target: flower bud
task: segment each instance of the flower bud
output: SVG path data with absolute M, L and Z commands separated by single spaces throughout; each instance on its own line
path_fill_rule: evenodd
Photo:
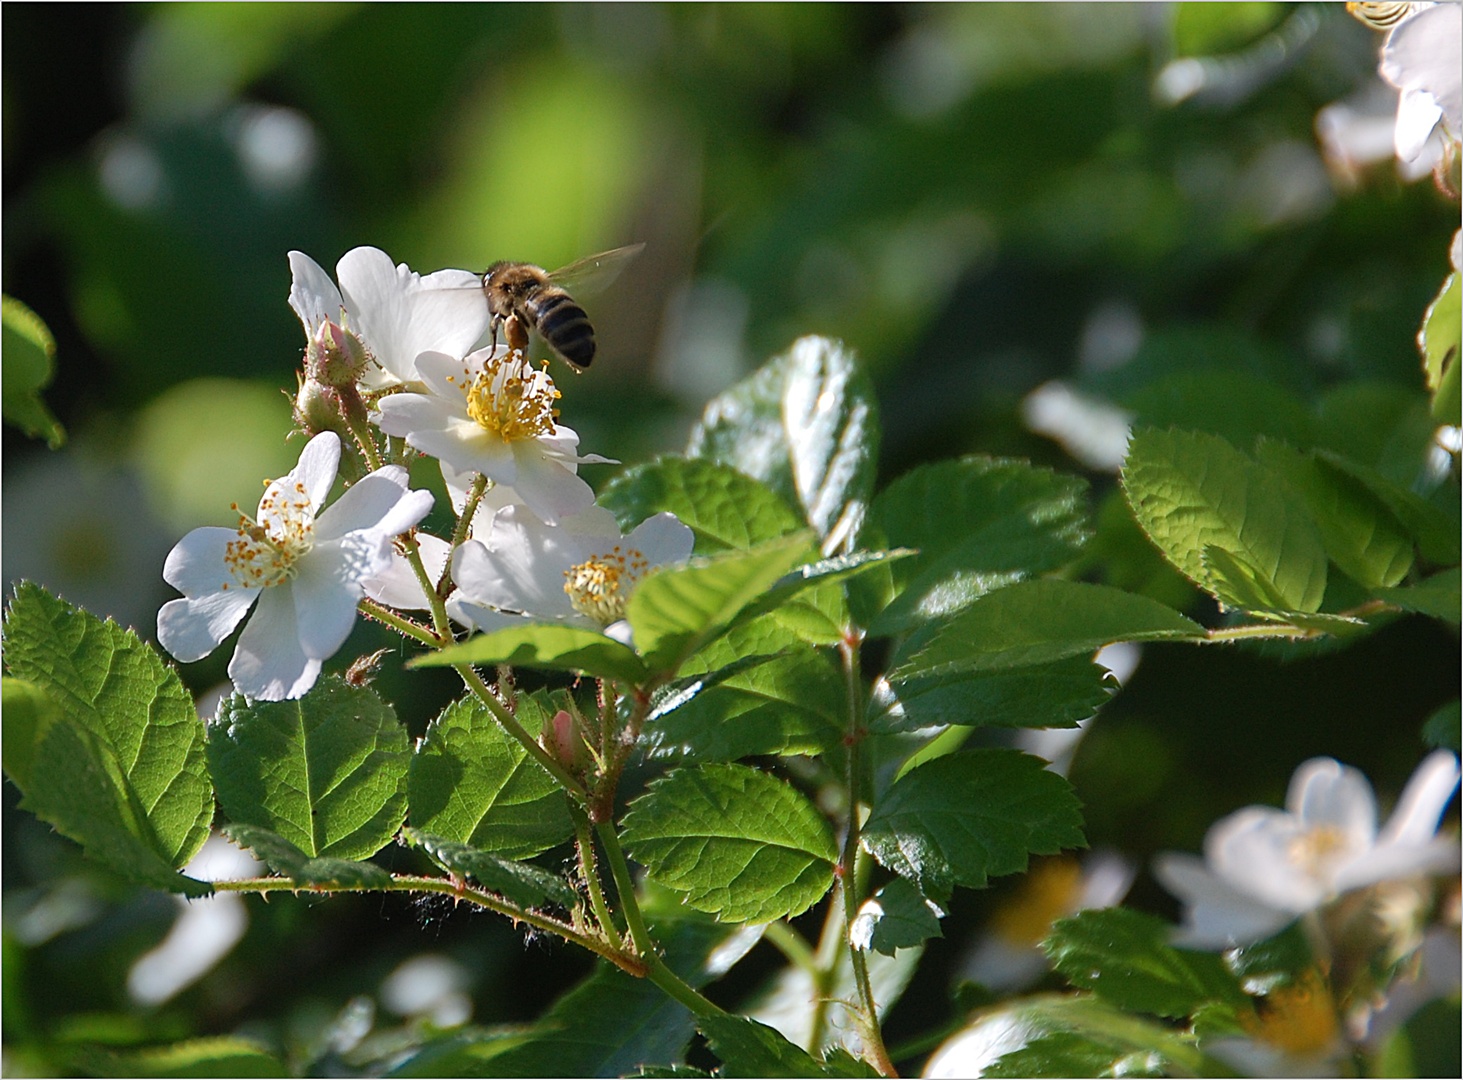
M 573 715 L 562 708 L 553 717 L 540 738 L 546 749 L 562 764 L 572 772 L 579 773 L 585 763 L 586 749 L 578 726 Z
M 369 352 L 359 337 L 330 320 L 325 320 L 311 338 L 306 350 L 305 369 L 307 378 L 329 387 L 341 387 L 354 386 L 366 369 L 371 360 Z
M 299 377 L 299 386 L 293 404 L 293 420 L 309 438 L 328 430 L 335 433 L 340 437 L 344 450 L 340 464 L 340 475 L 349 483 L 365 475 L 364 463 L 361 459 L 347 415 L 352 409 L 357 410 L 364 416 L 364 407 L 354 386 L 339 388 L 328 386 L 307 377 Z

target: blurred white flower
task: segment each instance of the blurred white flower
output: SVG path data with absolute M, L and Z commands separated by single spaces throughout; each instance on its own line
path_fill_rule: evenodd
M 1390 30 L 1383 45 L 1380 71 L 1383 77 L 1400 91 L 1394 137 L 1397 156 L 1408 163 L 1417 159 L 1438 128 L 1443 139 L 1456 144 L 1463 134 L 1463 7 L 1456 3 L 1439 3 L 1414 11 Z
M 1185 924 L 1177 943 L 1206 949 L 1246 945 L 1274 934 L 1299 916 L 1315 911 L 1346 892 L 1380 882 L 1449 871 L 1459 864 L 1459 849 L 1454 839 L 1435 836 L 1438 822 L 1460 780 L 1457 760 L 1449 751 L 1437 751 L 1424 760 L 1411 778 L 1388 824 L 1378 832 L 1376 802 L 1371 786 L 1360 772 L 1326 757 L 1303 762 L 1292 778 L 1285 811 L 1259 806 L 1247 807 L 1218 821 L 1205 838 L 1205 859 L 1174 853 L 1160 855 L 1154 865 L 1158 879 L 1185 903 Z
M 315 340 L 326 321 L 342 325 L 361 340 L 378 366 L 370 368 L 360 381 L 370 390 L 419 381 L 415 362 L 420 353 L 433 351 L 462 356 L 480 340 L 488 327 L 490 314 L 479 276 L 466 270 L 442 270 L 423 277 L 411 271 L 406 264 L 394 265 L 384 251 L 371 247 L 358 247 L 344 254 L 336 266 L 339 288 L 309 256 L 294 250 L 288 254 L 293 279 L 288 301 L 301 320 L 308 340 Z
M 392 465 L 364 477 L 322 513 L 320 509 L 336 477 L 341 449 L 338 436 L 326 431 L 308 442 L 294 471 L 268 485 L 254 520 L 241 513 L 238 528 L 208 527 L 192 530 L 169 553 L 162 576 L 185 596 L 165 604 L 158 614 L 158 640 L 178 661 L 193 662 L 214 651 L 258 601 L 254 616 L 240 638 L 228 670 L 235 687 L 248 698 L 269 701 L 299 698 L 315 684 L 323 662 L 340 648 L 353 627 L 364 580 L 382 572 L 391 561 L 391 538 L 417 524 L 432 507 L 431 493 L 408 490 L 406 470 Z
M 540 520 L 555 525 L 559 519 L 588 509 L 593 503 L 593 491 L 577 474 L 578 463 L 607 461 L 599 456 L 578 456 L 578 434 L 556 423 L 558 393 L 548 372 L 534 368 L 518 353 L 483 348 L 460 360 L 441 352 L 425 352 L 418 357 L 418 371 L 428 393 L 399 393 L 383 398 L 371 418 L 384 432 L 404 438 L 412 447 L 441 460 L 446 471 L 481 473 L 495 484 L 509 487 Z
M 689 527 L 667 512 L 652 516 L 623 538 L 612 514 L 598 506 L 563 520 L 559 526 L 544 525 L 519 505 L 499 510 L 484 541 L 468 541 L 453 555 L 453 577 L 459 589 L 448 605 L 455 619 L 489 631 L 518 623 L 524 618 L 559 621 L 609 633 L 623 641 L 628 628 L 622 622 L 628 600 L 638 582 L 654 568 L 688 559 L 695 539 Z

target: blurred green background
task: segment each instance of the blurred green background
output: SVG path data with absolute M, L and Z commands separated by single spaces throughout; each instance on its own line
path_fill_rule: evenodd
M 151 637 L 166 550 L 190 527 L 221 522 L 295 461 L 286 398 L 304 343 L 287 301 L 290 248 L 330 267 L 350 247 L 373 244 L 421 272 L 518 258 L 550 267 L 627 242 L 648 245 L 608 293 L 586 298 L 603 350 L 591 373 L 561 377 L 563 416 L 587 450 L 632 463 L 680 448 L 704 401 L 806 332 L 841 337 L 857 350 L 877 384 L 883 412 L 882 482 L 920 462 L 973 452 L 1020 456 L 1091 477 L 1104 522 L 1089 575 L 1187 604 L 1194 598 L 1125 525 L 1110 461 L 1039 433 L 1030 394 L 1055 379 L 1072 392 L 1162 417 L 1163 386 L 1195 375 L 1214 380 L 1213 415 L 1168 419 L 1242 437 L 1274 428 L 1288 395 L 1307 405 L 1354 381 L 1331 420 L 1374 433 L 1375 462 L 1413 482 L 1430 432 L 1413 335 L 1444 274 L 1458 207 L 1425 179 L 1404 183 L 1389 154 L 1393 96 L 1375 77 L 1379 36 L 1334 4 L 626 5 L 260 4 L 4 5 L 4 291 L 32 305 L 56 334 L 59 372 L 46 397 L 72 436 L 60 454 L 5 428 L 3 575 L 32 578 Z M 4 1063 L 11 1072 L 46 1071 L 69 1040 L 130 1041 L 245 1030 L 305 1053 L 356 994 L 375 1001 L 383 978 L 419 952 L 450 958 L 476 1021 L 528 1020 L 589 963 L 585 958 L 464 911 L 376 898 L 248 903 L 248 933 L 217 969 L 165 1003 L 141 1003 L 126 975 L 177 917 L 173 901 L 120 886 L 23 812 L 5 785 Z M 1161 847 L 1196 849 L 1209 822 L 1247 801 L 1279 802 L 1296 763 L 1323 752 L 1364 768 L 1390 799 L 1423 753 L 1420 726 L 1459 686 L 1458 642 L 1426 619 L 1406 619 L 1344 651 L 1149 649 L 1128 688 L 1093 726 L 1072 767 L 1094 841 L 1143 861 Z M 965 895 L 889 1027 L 895 1042 L 948 1017 L 947 987 L 991 900 Z M 417 734 L 453 687 L 401 676 L 398 650 L 378 684 Z M 776 961 L 758 951 L 723 992 L 730 1005 Z M 201 694 L 222 680 L 228 648 L 184 673 Z M 1140 874 L 1133 902 L 1171 916 L 1172 901 Z M 347 650 L 388 643 L 363 626 Z M 602 486 L 615 468 L 590 466 L 586 477 Z

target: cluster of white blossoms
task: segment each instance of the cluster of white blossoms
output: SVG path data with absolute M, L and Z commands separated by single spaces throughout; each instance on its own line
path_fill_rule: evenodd
M 362 600 L 407 610 L 441 606 L 461 625 L 490 631 L 527 620 L 562 622 L 597 629 L 626 641 L 625 606 L 634 587 L 651 569 L 690 557 L 692 531 L 670 514 L 655 515 L 625 538 L 578 472 L 579 464 L 612 460 L 578 453 L 578 435 L 557 422 L 559 393 L 548 373 L 500 344 L 481 348 L 492 320 L 478 274 L 456 269 L 420 276 L 376 248 L 360 247 L 338 261 L 337 284 L 310 257 L 291 251 L 290 305 L 301 319 L 309 345 L 300 401 L 315 393 L 310 409 L 336 410 L 325 424 L 297 403 L 298 418 L 314 433 L 291 474 L 268 483 L 255 517 L 240 512 L 237 528 L 203 527 L 184 536 L 167 558 L 163 578 L 184 594 L 158 612 L 158 640 L 176 659 L 189 663 L 214 651 L 254 607 L 228 669 L 236 690 L 252 700 L 298 699 L 314 685 L 324 662 L 345 644 Z M 409 489 L 402 455 L 387 465 L 371 426 L 438 460 L 459 521 L 456 545 L 415 529 L 434 505 L 430 492 Z M 325 506 L 341 465 L 343 434 L 374 468 Z M 432 592 L 393 541 L 409 531 Z

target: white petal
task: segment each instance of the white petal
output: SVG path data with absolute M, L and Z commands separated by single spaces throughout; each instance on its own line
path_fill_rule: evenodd
M 694 532 L 672 513 L 664 512 L 650 517 L 636 527 L 626 539 L 627 545 L 640 551 L 653 566 L 658 566 L 683 562 L 689 558 L 694 544 Z
M 1377 817 L 1375 798 L 1371 785 L 1360 771 L 1329 758 L 1315 758 L 1303 763 L 1293 775 L 1287 796 L 1287 807 L 1306 827 L 1327 826 L 1339 829 L 1347 838 L 1349 846 L 1364 848 L 1370 845 L 1375 837 Z
M 1438 822 L 1458 786 L 1460 777 L 1458 761 L 1450 751 L 1438 750 L 1428 756 L 1413 774 L 1379 838 L 1379 844 L 1417 845 L 1430 841 L 1437 829 Z
M 349 542 L 318 545 L 299 564 L 299 572 L 289 587 L 293 600 L 299 647 L 307 657 L 319 660 L 329 659 L 343 645 L 355 623 L 358 601 L 364 592 L 358 582 L 365 576 L 374 576 L 390 564 L 390 548 L 382 544 L 353 546 Z M 370 575 L 359 574 L 363 564 L 374 565 Z
M 238 538 L 237 530 L 221 527 L 202 527 L 193 530 L 183 537 L 168 554 L 163 569 L 163 579 L 185 595 L 195 597 L 218 592 L 226 585 L 236 588 L 236 583 L 225 562 L 225 551 L 228 544 Z
M 1203 861 L 1188 855 L 1165 853 L 1156 857 L 1153 866 L 1154 874 L 1165 887 L 1186 903 L 1185 927 L 1175 938 L 1175 944 L 1203 948 L 1219 948 L 1249 944 L 1269 936 L 1288 924 L 1295 917 L 1290 913 L 1276 910 L 1244 892 L 1235 889 L 1208 870 Z
M 391 563 L 384 572 L 361 582 L 366 595 L 377 602 L 389 607 L 410 610 L 430 609 L 431 605 L 407 558 L 393 552 Z M 448 542 L 427 533 L 418 533 L 417 539 L 421 560 L 430 580 L 434 583 L 440 580 L 452 550 Z
M 352 531 L 369 530 L 391 537 L 414 525 L 431 510 L 433 496 L 427 491 L 408 491 L 406 470 L 396 466 L 388 466 L 369 475 L 356 483 L 319 517 L 316 526 L 317 543 L 337 539 Z
M 1418 89 L 1405 89 L 1400 94 L 1394 133 L 1395 152 L 1402 162 L 1413 162 L 1420 156 L 1443 115 L 1443 110 L 1431 93 Z
M 470 626 L 486 633 L 509 627 L 526 625 L 531 620 L 523 616 L 506 614 L 486 606 L 472 603 L 455 596 L 448 601 L 449 616 L 460 625 Z
M 409 393 L 397 393 L 381 399 L 371 419 L 383 432 L 405 438 L 421 430 L 445 429 L 455 421 L 466 418 L 465 407 L 441 397 Z
M 563 589 L 565 572 L 574 564 L 574 552 L 564 550 L 573 537 L 515 514 L 516 507 L 510 507 L 499 513 L 489 534 L 489 544 L 469 540 L 453 555 L 453 577 L 466 601 L 551 618 L 578 617 Z
M 517 462 L 511 446 L 499 437 L 469 420 L 449 418 L 445 426 L 439 429 L 420 429 L 407 436 L 408 443 L 424 453 L 447 463 L 456 470 L 481 472 L 496 484 L 514 486 L 517 479 Z
M 516 479 L 510 482 L 526 506 L 545 523 L 553 525 L 561 518 L 584 511 L 594 504 L 594 493 L 587 483 L 558 460 L 545 455 L 533 439 L 511 444 L 517 469 Z
M 274 482 L 266 492 L 265 500 L 276 487 L 291 487 L 297 482 L 303 485 L 313 511 L 317 513 L 324 503 L 337 474 L 341 449 L 339 437 L 334 432 L 326 431 L 315 435 L 303 449 L 297 465 L 286 477 Z M 261 520 L 263 516 L 263 500 L 261 500 Z
M 1368 850 L 1338 870 L 1335 876 L 1335 889 L 1338 893 L 1382 881 L 1405 879 L 1422 875 L 1452 872 L 1457 870 L 1460 860 L 1458 844 L 1453 838 L 1435 838 L 1420 844 L 1402 844 L 1384 845 Z
M 478 275 L 465 271 L 440 271 L 423 279 L 404 264 L 393 266 L 389 257 L 378 249 L 363 247 L 348 252 L 337 265 L 337 277 L 355 328 L 360 332 L 381 367 L 405 382 L 417 379 L 416 357 L 428 349 L 461 356 L 482 336 L 491 317 Z
M 1380 67 L 1382 76 L 1401 90 L 1425 93 L 1448 127 L 1450 136 L 1455 139 L 1463 135 L 1463 11 L 1457 3 L 1440 3 L 1415 13 L 1397 25 L 1388 35 L 1384 45 Z M 1398 145 L 1402 153 L 1402 119 L 1399 113 Z
M 463 358 L 456 354 L 429 351 L 421 353 L 416 360 L 419 376 L 433 394 L 444 399 L 456 401 L 465 410 L 465 389 L 482 372 L 485 360 L 490 354 L 486 351 L 480 350 Z
M 343 316 L 344 305 L 339 291 L 324 270 L 308 256 L 298 251 L 290 251 L 288 258 L 292 276 L 289 303 L 300 318 L 308 337 L 313 338 L 319 327 L 328 320 L 339 322 Z
M 171 601 L 163 605 L 158 614 L 158 640 L 160 645 L 180 662 L 189 663 L 208 655 L 232 632 L 254 601 L 260 590 L 236 587 L 225 591 Z
M 237 690 L 251 700 L 277 701 L 298 698 L 308 691 L 318 678 L 322 660 L 308 658 L 301 647 L 290 586 L 280 586 L 264 590 L 254 615 L 244 629 L 227 670 Z
M 1295 860 L 1295 853 L 1306 841 L 1304 825 L 1295 817 L 1269 807 L 1247 807 L 1222 819 L 1211 828 L 1205 842 L 1205 857 L 1212 871 L 1235 889 L 1270 907 L 1298 914 L 1313 909 L 1325 899 L 1330 887 L 1329 878 L 1313 873 L 1310 867 Z

